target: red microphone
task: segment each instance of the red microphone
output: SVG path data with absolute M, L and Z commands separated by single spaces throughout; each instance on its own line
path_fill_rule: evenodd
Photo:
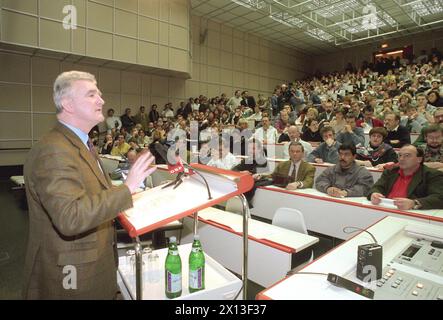
M 172 164 L 168 163 L 168 170 L 170 174 L 176 174 L 182 172 L 184 172 L 184 167 L 179 156 L 178 155 L 175 159 L 175 164 Z

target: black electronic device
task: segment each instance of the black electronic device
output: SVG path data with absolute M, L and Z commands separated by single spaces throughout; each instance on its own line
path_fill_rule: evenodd
M 382 264 L 383 250 L 382 246 L 376 243 L 363 245 L 358 246 L 358 251 L 357 266 L 356 277 L 361 280 L 366 282 L 380 279 L 382 276 Z M 375 275 L 373 274 L 375 271 Z
M 381 245 L 379 245 L 376 239 L 372 233 L 367 230 L 355 227 L 343 227 L 343 232 L 347 233 L 351 233 L 357 231 L 361 231 L 365 232 L 370 235 L 374 242 L 370 244 L 367 244 L 358 246 L 357 259 L 356 277 L 360 280 L 367 282 L 378 280 L 382 277 L 382 270 L 383 250 Z M 347 231 L 347 229 L 354 229 L 354 231 Z
M 354 282 L 347 279 L 339 276 L 335 274 L 329 273 L 327 279 L 330 282 L 334 285 L 338 287 L 341 287 L 363 296 L 369 298 L 369 299 L 373 299 L 374 295 L 374 291 Z

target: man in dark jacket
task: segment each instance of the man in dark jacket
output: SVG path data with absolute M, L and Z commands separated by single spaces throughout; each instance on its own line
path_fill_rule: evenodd
M 388 132 L 387 136 L 384 142 L 391 145 L 394 148 L 400 148 L 405 145 L 411 143 L 409 130 L 403 126 L 400 125 L 400 115 L 393 113 L 386 113 L 384 119 L 385 127 Z
M 399 167 L 389 170 L 385 170 L 380 178 L 369 191 L 368 198 L 375 205 L 380 204 L 382 198 L 389 198 L 394 200 L 394 204 L 399 210 L 424 209 L 443 209 L 443 172 L 428 167 L 423 165 L 423 150 L 412 145 L 405 145 L 400 150 L 398 155 L 399 161 Z

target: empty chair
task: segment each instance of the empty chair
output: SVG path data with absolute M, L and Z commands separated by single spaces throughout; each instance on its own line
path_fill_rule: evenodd
M 291 230 L 304 234 L 308 234 L 306 225 L 304 219 L 303 214 L 299 210 L 291 208 L 282 207 L 277 209 L 272 220 L 273 225 Z M 313 260 L 314 254 L 313 250 L 311 250 L 311 254 L 309 258 L 303 258 L 301 265 L 298 260 L 295 264 L 299 264 L 294 269 L 289 272 L 293 274 L 305 266 L 305 265 Z
M 299 210 L 291 208 L 282 207 L 277 209 L 272 220 L 272 224 L 281 227 L 295 231 L 301 233 L 308 234 L 306 226 L 303 215 Z

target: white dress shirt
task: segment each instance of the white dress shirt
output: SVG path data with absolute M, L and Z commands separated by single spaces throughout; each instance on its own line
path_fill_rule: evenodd
M 264 140 L 267 140 L 267 143 L 271 143 L 273 144 L 277 143 L 277 139 L 278 133 L 276 129 L 272 126 L 271 126 L 266 130 L 265 131 L 263 127 L 261 127 L 255 130 L 254 137 L 256 139 L 263 143 Z
M 212 157 L 211 159 L 208 163 L 207 165 L 209 166 L 216 167 L 221 169 L 230 170 L 240 162 L 233 154 L 229 152 L 224 158 L 220 158 L 216 160 L 215 161 Z

